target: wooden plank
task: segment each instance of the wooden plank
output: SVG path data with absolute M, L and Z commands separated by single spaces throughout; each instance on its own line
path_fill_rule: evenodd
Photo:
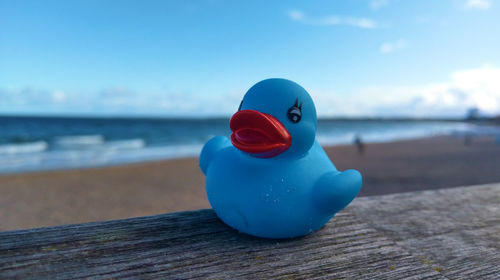
M 500 279 L 500 183 L 480 186 L 475 186 L 414 193 L 402 193 L 370 198 L 369 197 L 357 199 L 349 208 L 356 216 L 360 217 L 378 231 L 389 237 L 424 263 L 439 271 L 446 277 L 450 279 Z
M 440 274 L 423 264 L 399 246 L 348 212 L 341 213 L 321 231 L 304 238 L 288 240 L 269 240 L 254 238 L 234 231 L 219 221 L 211 210 L 203 210 L 125 220 L 0 233 L 0 278 L 46 279 L 107 278 L 128 278 L 229 279 L 245 278 L 260 279 L 270 278 L 279 279 L 293 279 L 350 278 L 365 279 L 377 276 L 389 279 L 397 279 L 408 276 L 419 278 L 441 279 Z
M 211 209 L 121 220 L 0 233 L 0 278 L 45 279 L 75 279 L 82 278 L 99 279 L 122 278 L 213 279 L 292 279 L 367 279 L 371 278 L 392 279 L 410 278 L 419 279 L 460 279 L 464 278 L 485 279 L 500 279 L 499 261 L 500 227 L 500 184 L 494 185 L 360 198 L 339 214 L 320 231 L 303 238 L 287 240 L 268 240 L 251 237 L 232 230 L 219 221 Z

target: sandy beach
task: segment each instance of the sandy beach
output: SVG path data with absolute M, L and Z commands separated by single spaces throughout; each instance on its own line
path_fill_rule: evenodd
M 196 158 L 172 160 L 108 167 L 20 174 L 0 175 L 0 231 L 123 218 L 210 207 L 204 191 L 204 177 L 198 167 Z M 360 196 L 373 195 L 460 186 L 496 182 L 500 182 L 500 145 L 490 138 L 475 139 L 470 146 L 464 145 L 463 139 L 444 136 L 387 143 L 367 144 L 363 155 L 358 154 L 355 146 L 338 146 L 325 148 L 339 170 L 354 168 L 362 172 L 364 179 L 364 184 Z

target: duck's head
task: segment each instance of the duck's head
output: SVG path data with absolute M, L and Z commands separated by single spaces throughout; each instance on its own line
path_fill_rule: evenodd
M 314 143 L 317 121 L 315 106 L 307 91 L 299 85 L 289 80 L 283 79 L 267 79 L 256 84 L 248 90 L 243 99 L 238 110 L 232 117 L 230 121 L 230 127 L 233 132 L 231 136 L 231 141 L 236 148 L 255 157 L 266 158 L 274 157 L 278 155 L 300 156 L 306 153 Z

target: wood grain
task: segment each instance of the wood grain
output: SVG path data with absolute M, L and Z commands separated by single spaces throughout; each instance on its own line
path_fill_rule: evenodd
M 348 209 L 368 223 L 379 232 L 388 237 L 423 262 L 441 273 L 449 279 L 500 279 L 500 184 L 456 188 L 416 193 L 405 193 L 380 196 L 375 199 L 360 198 Z
M 485 279 L 500 279 L 500 210 L 500 184 L 492 185 L 360 198 L 339 214 L 321 230 L 304 238 L 285 240 L 265 240 L 238 233 L 220 222 L 212 210 L 193 211 L 121 220 L 0 233 L 0 279 L 113 279 L 117 278 L 148 279 L 348 279 L 460 279 L 464 278 Z

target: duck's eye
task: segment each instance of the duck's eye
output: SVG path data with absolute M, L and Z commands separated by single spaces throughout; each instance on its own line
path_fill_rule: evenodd
M 292 106 L 288 111 L 288 118 L 294 123 L 298 123 L 301 119 L 301 108 L 296 106 Z
M 243 103 L 243 99 L 240 103 L 239 108 L 238 106 L 238 111 L 240 111 Z
M 289 119 L 294 123 L 298 123 L 301 119 L 301 114 L 302 116 L 301 110 L 302 106 L 302 102 L 300 102 L 300 106 L 298 99 L 296 99 L 294 105 L 291 107 L 289 109 L 287 113 Z

